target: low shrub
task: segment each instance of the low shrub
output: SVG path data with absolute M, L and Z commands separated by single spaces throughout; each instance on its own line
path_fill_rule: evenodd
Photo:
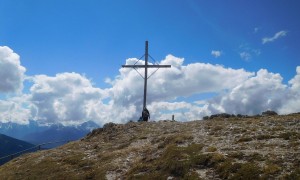
M 272 175 L 274 175 L 279 172 L 280 172 L 281 169 L 278 165 L 274 164 L 270 164 L 266 165 L 263 169 L 263 172 L 267 179 L 268 178 L 272 178 Z
M 228 157 L 235 158 L 241 160 L 243 159 L 245 155 L 244 154 L 244 153 L 240 151 L 235 151 L 237 152 L 233 152 L 227 155 L 230 156 Z
M 239 143 L 243 142 L 247 142 L 252 141 L 252 138 L 247 136 L 244 136 L 240 138 L 237 142 Z
M 235 173 L 241 168 L 241 164 L 239 163 L 233 163 L 229 160 L 226 160 L 226 161 L 217 165 L 216 170 L 219 175 L 221 179 L 230 179 L 230 177 L 232 177 L 234 173 Z
M 188 134 L 175 134 L 177 135 L 166 136 L 168 137 L 163 137 L 159 140 L 157 140 L 162 142 L 157 146 L 160 148 L 164 148 L 168 145 L 177 144 L 175 145 L 182 144 L 185 142 L 194 140 L 193 139 L 193 136 Z
M 239 179 L 248 180 L 259 179 L 261 172 L 260 167 L 257 165 L 253 163 L 244 163 L 246 164 L 241 164 L 240 169 L 238 169 L 236 173 L 233 175 L 232 179 Z
M 266 116 L 270 116 L 279 115 L 274 111 L 269 110 L 261 113 L 263 114 L 261 115 Z
M 255 152 L 255 153 L 249 155 L 245 157 L 246 160 L 250 162 L 257 161 L 264 161 L 265 160 L 264 156 L 260 154 Z
M 298 168 L 296 169 L 289 174 L 284 176 L 284 179 L 289 180 L 299 180 L 300 178 L 300 168 Z
M 279 138 L 283 138 L 285 140 L 295 140 L 300 138 L 300 134 L 296 132 L 290 131 L 289 132 L 285 132 L 280 134 L 279 137 Z
M 155 159 L 151 162 L 145 163 L 147 166 L 138 165 L 131 169 L 127 174 L 130 180 L 133 176 L 136 180 L 136 174 L 139 174 L 140 179 L 154 179 L 158 177 L 161 179 L 165 179 L 169 176 L 177 177 L 182 178 L 186 177 L 191 176 L 190 169 L 200 164 L 204 164 L 205 165 L 209 163 L 210 156 L 204 155 L 203 156 L 199 155 L 204 145 L 200 144 L 192 144 L 186 147 L 179 147 L 174 144 L 170 144 L 172 145 L 168 145 L 163 153 L 159 158 Z M 146 171 L 148 173 L 142 173 Z
M 206 150 L 208 152 L 213 152 L 217 151 L 217 148 L 213 146 L 209 146 Z

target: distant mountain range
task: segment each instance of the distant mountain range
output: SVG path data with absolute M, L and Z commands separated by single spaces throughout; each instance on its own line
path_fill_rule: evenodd
M 9 123 L 0 123 L 0 133 L 18 139 L 35 144 L 35 145 L 49 142 L 64 141 L 64 142 L 45 146 L 42 148 L 51 148 L 65 143 L 68 141 L 78 140 L 84 136 L 92 130 L 100 127 L 92 121 L 89 121 L 77 126 L 65 126 L 61 124 L 55 124 L 48 126 L 39 125 L 36 121 L 31 121 L 26 125 L 22 125 L 15 123 L 7 122 Z
M 27 142 L 16 139 L 2 134 L 0 134 L 0 158 L 3 157 L 16 153 L 22 151 L 26 149 L 32 148 L 36 145 L 31 144 Z M 4 159 L 0 159 L 0 165 L 10 160 L 11 158 L 12 157 L 8 157 Z

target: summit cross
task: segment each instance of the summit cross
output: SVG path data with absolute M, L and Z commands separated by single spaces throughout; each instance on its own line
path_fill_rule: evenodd
M 148 49 L 148 41 L 146 41 L 145 44 L 145 55 L 144 53 L 145 61 L 145 65 L 135 65 L 137 64 L 131 65 L 122 65 L 123 68 L 134 68 L 136 70 L 138 68 L 144 68 L 145 70 L 144 78 L 142 75 L 142 77 L 144 80 L 144 92 L 143 105 L 143 109 L 147 108 L 146 107 L 147 91 L 147 81 L 156 71 L 148 77 L 148 68 L 157 68 L 157 71 L 160 68 L 171 68 L 171 65 L 166 65 L 150 64 L 149 66 L 148 61 L 148 56 L 149 58 Z

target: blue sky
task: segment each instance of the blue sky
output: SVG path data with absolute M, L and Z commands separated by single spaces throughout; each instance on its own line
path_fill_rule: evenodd
M 212 1 L 192 0 L 155 0 L 151 1 L 139 0 L 120 1 L 94 0 L 85 1 L 81 0 L 47 0 L 43 1 L 33 0 L 22 1 L 16 0 L 0 0 L 0 46 L 7 46 L 15 53 L 19 55 L 21 66 L 26 68 L 25 77 L 34 78 L 39 75 L 54 77 L 60 73 L 72 72 L 80 74 L 90 81 L 92 87 L 100 91 L 115 87 L 122 74 L 119 67 L 130 58 L 139 58 L 144 54 L 144 41 L 149 40 L 149 54 L 159 62 L 163 60 L 176 63 L 175 61 L 165 59 L 168 54 L 174 55 L 173 59 L 184 58 L 182 65 L 187 67 L 199 63 L 207 63 L 215 66 L 218 64 L 227 70 L 231 68 L 235 70 L 241 69 L 250 74 L 244 81 L 257 74 L 262 69 L 266 69 L 270 73 L 279 74 L 282 79 L 281 85 L 289 87 L 293 85 L 288 82 L 297 75 L 296 69 L 300 61 L 298 47 L 300 47 L 300 29 L 299 12 L 300 2 L 296 0 L 256 0 L 252 1 L 238 0 L 225 1 L 217 0 Z M 238 84 L 223 88 L 216 90 L 197 90 L 186 93 L 174 95 L 168 99 L 153 98 L 153 102 L 184 102 L 188 103 L 205 100 L 217 94 L 223 97 L 224 91 L 231 92 Z M 32 99 L 33 88 L 40 81 L 36 79 L 31 81 L 25 80 L 21 82 L 24 86 L 19 94 L 0 92 L 3 101 L 13 101 L 8 98 L 26 95 Z M 101 101 L 116 103 L 116 94 L 107 92 L 101 95 Z M 138 102 L 133 100 L 129 102 L 135 109 Z M 157 79 L 164 78 L 164 74 L 151 77 Z M 111 84 L 107 83 L 108 78 L 116 83 Z M 199 116 L 215 112 L 211 110 Z M 212 99 L 209 105 L 218 100 Z M 125 118 L 134 118 L 137 116 L 133 115 Z M 156 118 L 164 118 L 163 114 Z M 149 93 L 151 103 L 151 89 Z M 221 107 L 220 111 L 225 111 Z

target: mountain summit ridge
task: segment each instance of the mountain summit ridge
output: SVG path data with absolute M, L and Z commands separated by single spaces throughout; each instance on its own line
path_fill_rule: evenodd
M 218 117 L 208 120 L 184 122 L 169 121 L 147 122 L 130 122 L 126 124 L 119 124 L 109 123 L 98 129 L 94 130 L 82 139 L 51 150 L 46 150 L 21 156 L 0 167 L 0 176 L 9 179 L 21 179 L 25 177 L 32 179 L 46 178 L 51 179 L 63 178 L 70 179 L 196 179 L 263 179 L 286 178 L 294 179 L 300 177 L 300 113 L 287 115 L 241 117 Z

